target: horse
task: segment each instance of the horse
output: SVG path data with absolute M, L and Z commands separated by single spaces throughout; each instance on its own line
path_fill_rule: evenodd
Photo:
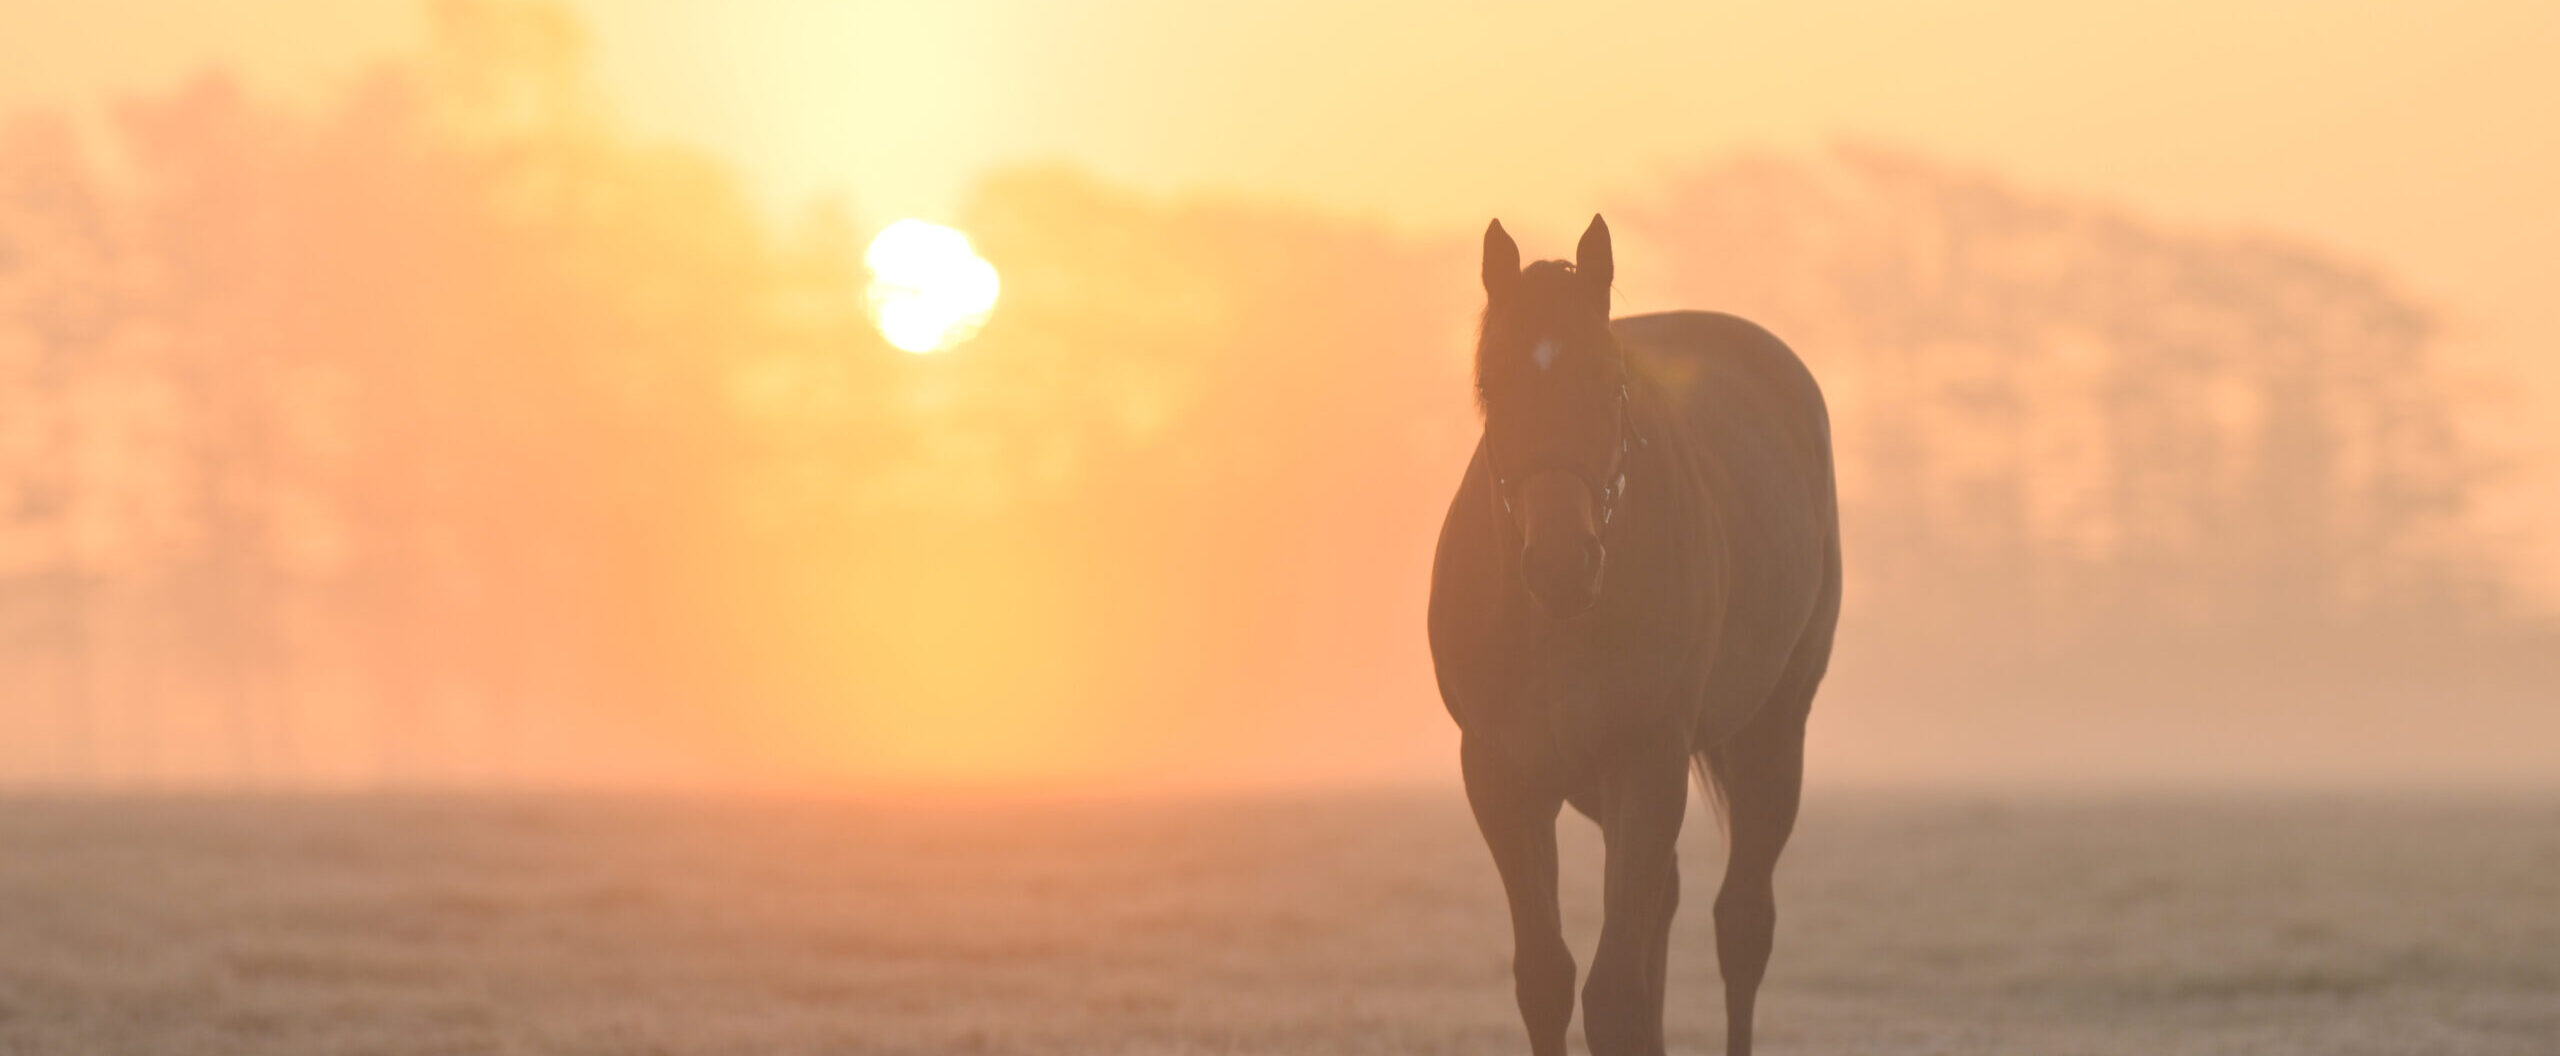
M 1725 313 L 1683 311 L 1610 319 L 1613 253 L 1606 221 L 1595 215 L 1570 262 L 1549 259 L 1521 267 L 1519 249 L 1497 220 L 1486 229 L 1481 267 L 1486 297 L 1474 367 L 1482 430 L 1438 536 L 1427 621 L 1438 689 L 1461 734 L 1460 762 L 1467 799 L 1508 898 L 1516 999 L 1534 1056 L 1562 1056 L 1574 1004 L 1575 962 L 1561 932 L 1555 826 L 1566 802 L 1599 824 L 1605 840 L 1604 922 L 1581 998 L 1591 1056 L 1661 1055 L 1669 928 L 1680 897 L 1676 851 L 1692 773 L 1726 834 L 1727 868 L 1713 910 L 1731 1056 L 1746 1056 L 1775 928 L 1774 869 L 1799 813 L 1806 719 L 1832 649 L 1842 590 L 1841 548 L 1826 406 L 1811 372 L 1783 342 L 1758 325 Z

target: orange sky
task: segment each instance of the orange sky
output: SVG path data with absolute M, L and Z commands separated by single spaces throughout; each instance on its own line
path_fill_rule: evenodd
M 1115 187 L 1280 198 L 1441 237 L 1426 244 L 1462 247 L 1487 215 L 1500 215 L 1534 255 L 1561 254 L 1593 210 L 1644 201 L 1663 176 L 1742 150 L 1801 150 L 1840 138 L 1873 141 L 2189 228 L 2273 232 L 2373 266 L 2439 312 L 2476 436 L 2517 468 L 2484 520 L 2502 537 L 2520 540 L 2549 599 L 2560 589 L 2560 308 L 2546 292 L 2560 285 L 2560 77 L 2560 4 L 2213 4 L 2175 0 L 2114 8 L 2009 2 L 1539 5 L 1432 0 L 1395 6 L 1327 0 L 1281 6 L 1106 0 L 1075 4 L 955 2 L 899 5 L 808 0 L 566 0 L 590 24 L 595 80 L 631 126 L 724 155 L 777 214 L 836 196 L 869 226 L 910 215 L 950 221 L 979 174 L 1012 162 L 1062 161 Z M 341 83 L 368 62 L 421 44 L 427 22 L 421 0 L 87 0 L 80 4 L 0 3 L 0 113 L 36 105 L 85 109 L 220 65 L 287 97 Z M 1072 623 L 1038 601 L 1111 592 L 1051 567 L 1056 584 L 998 562 L 986 576 L 1011 579 L 1016 638 L 1054 651 L 955 674 L 940 669 L 959 645 L 906 651 L 934 671 L 882 675 L 946 694 L 931 707 L 866 714 L 835 733 L 933 749 L 936 736 L 989 754 L 980 767 L 1051 753 L 1057 736 L 1018 704 L 1003 724 L 1018 741 L 991 750 L 961 716 L 1045 677 L 1122 692 L 1129 686 L 1076 669 L 1094 660 L 1046 627 Z M 1650 267 L 1639 236 L 1619 270 L 1622 309 L 1670 308 L 1667 270 Z M 903 612 L 881 649 L 983 630 L 981 613 Z M 1396 712 L 1409 737 L 1379 737 L 1383 754 L 1448 736 L 1434 708 Z M 1841 755 L 1927 756 L 1874 725 Z M 1039 287 L 1029 266 L 1009 292 L 1029 320 Z M 1038 564 L 1024 541 L 999 536 L 987 551 Z M 1425 313 L 1462 333 L 1469 311 L 1455 304 Z M 930 595 L 957 605 L 1002 592 L 988 586 Z M 1108 768 L 1117 755 L 1084 745 L 1080 765 Z M 1153 634 L 1134 616 L 1113 633 L 1136 642 Z M 1342 763 L 1392 773 L 1404 757 Z M 1311 639 L 1307 651 L 1333 656 L 1341 643 Z M 1309 744 L 1339 727 L 1306 722 Z M 841 744 L 804 745 L 834 763 Z
M 2560 389 L 2560 223 L 2548 189 L 2560 185 L 2559 6 L 2533 2 L 2436 4 L 2163 2 L 2102 6 L 1970 0 L 1922 5 L 1871 2 L 1546 4 L 1319 0 L 1273 7 L 1135 0 L 1083 3 L 585 0 L 602 81 L 641 127 L 713 147 L 736 161 L 777 209 L 839 193 L 866 219 L 947 215 L 974 174 L 1006 160 L 1066 159 L 1116 181 L 1162 190 L 1214 188 L 1280 195 L 1413 227 L 1469 226 L 1498 213 L 1532 245 L 1561 246 L 1593 207 L 1640 192 L 1656 174 L 1733 149 L 1803 146 L 1839 136 L 1871 138 L 1994 169 L 2028 184 L 2096 194 L 2176 222 L 2282 231 L 2377 263 L 2447 315 L 2455 363 L 2516 378 L 2517 396 L 2476 426 L 2493 445 L 2530 452 L 2533 478 L 2549 478 Z M 92 0 L 0 7 L 0 106 L 91 100 L 219 61 L 275 86 L 317 85 L 418 37 L 424 20 L 412 0 Z M 2526 485 L 2494 516 L 2506 530 L 2534 536 L 2554 515 Z M 1621 270 L 1629 307 L 1652 307 L 1641 264 Z

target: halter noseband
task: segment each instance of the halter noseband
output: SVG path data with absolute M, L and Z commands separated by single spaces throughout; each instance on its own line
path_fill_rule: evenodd
M 1626 470 L 1634 448 L 1645 444 L 1644 438 L 1632 428 L 1628 385 L 1622 373 L 1618 394 L 1618 448 L 1610 472 L 1610 481 L 1605 484 L 1596 481 L 1584 468 L 1565 459 L 1551 458 L 1535 460 L 1525 467 L 1520 479 L 1524 480 L 1544 472 L 1564 472 L 1581 481 L 1597 500 L 1600 529 L 1605 532 L 1613 519 L 1615 506 L 1625 496 Z M 1497 467 L 1492 467 L 1489 454 L 1488 465 L 1493 471 L 1494 494 L 1504 516 L 1511 517 L 1514 511 L 1508 492 L 1508 477 Z

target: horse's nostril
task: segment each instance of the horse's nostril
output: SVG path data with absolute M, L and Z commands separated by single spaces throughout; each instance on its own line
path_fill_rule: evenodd
M 1542 602 L 1577 612 L 1596 598 L 1605 550 L 1595 541 L 1559 542 L 1527 548 L 1524 558 L 1530 589 Z M 1558 615 L 1570 614 L 1559 610 Z

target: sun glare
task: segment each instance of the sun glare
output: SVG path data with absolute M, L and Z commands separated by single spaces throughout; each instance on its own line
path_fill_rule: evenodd
M 955 229 L 915 219 L 903 219 L 882 230 L 868 246 L 863 260 L 871 274 L 868 303 L 872 320 L 889 343 L 908 352 L 922 354 L 951 348 L 973 336 L 990 315 L 999 291 L 998 274 L 991 264 L 977 255 L 966 235 Z

